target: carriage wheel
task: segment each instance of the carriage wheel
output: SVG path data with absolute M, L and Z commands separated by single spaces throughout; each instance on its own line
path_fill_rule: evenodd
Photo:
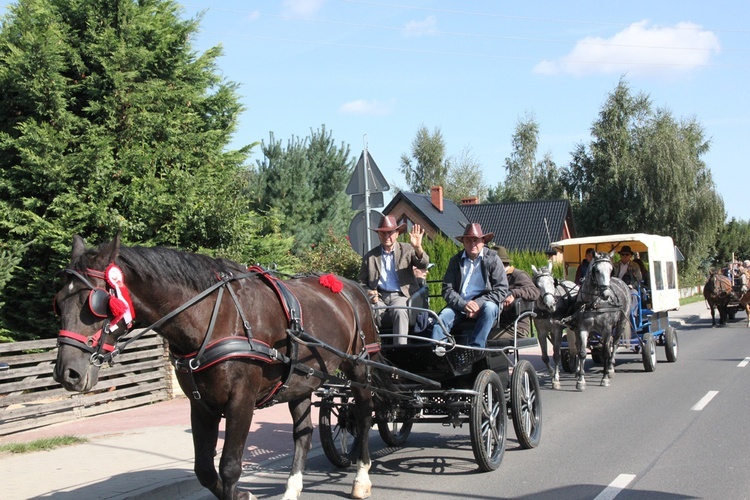
M 507 416 L 505 408 L 504 389 L 499 376 L 494 371 L 487 369 L 479 373 L 474 384 L 474 389 L 478 394 L 471 406 L 470 417 L 470 437 L 475 458 L 481 471 L 489 472 L 497 469 L 502 461 L 505 450 L 506 438 Z
M 591 353 L 592 361 L 596 364 L 601 364 L 603 363 L 603 359 L 601 347 L 597 348 L 592 348 Z
M 513 424 L 517 438 L 522 448 L 526 449 L 535 448 L 540 443 L 542 426 L 542 412 L 539 381 L 534 368 L 528 360 L 522 360 L 514 367 L 511 379 L 511 392 L 510 401 Z
M 561 350 L 561 363 L 563 370 L 567 373 L 575 373 L 576 369 L 577 357 L 576 355 L 571 355 L 570 351 L 566 348 Z
M 665 350 L 666 358 L 668 362 L 676 362 L 678 354 L 678 342 L 677 333 L 674 327 L 668 325 L 665 331 L 664 336 Z
M 377 423 L 379 433 L 384 442 L 390 446 L 397 447 L 403 446 L 406 442 L 411 431 L 413 423 L 411 422 L 403 422 L 380 420 Z
M 357 429 L 357 410 L 353 403 L 349 403 L 347 398 L 342 398 L 341 404 L 336 404 L 332 398 L 322 400 L 319 412 L 319 431 L 322 447 L 326 456 L 331 463 L 338 467 L 345 468 L 356 463 L 360 442 Z
M 656 350 L 655 341 L 652 333 L 648 332 L 644 334 L 643 333 L 642 342 L 643 347 L 641 352 L 644 366 L 646 372 L 653 372 L 656 367 Z

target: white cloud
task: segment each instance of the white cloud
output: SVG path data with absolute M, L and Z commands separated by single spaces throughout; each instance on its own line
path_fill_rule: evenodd
M 394 99 L 387 103 L 376 100 L 369 100 L 360 99 L 345 103 L 339 107 L 339 112 L 342 114 L 360 115 L 381 116 L 390 114 L 395 104 Z
M 720 44 L 717 35 L 692 23 L 682 22 L 672 27 L 650 26 L 647 20 L 633 24 L 608 39 L 597 37 L 588 37 L 578 42 L 570 53 L 557 60 L 546 60 L 538 64 L 534 69 L 535 74 L 558 74 L 563 73 L 581 75 L 596 73 L 607 74 L 652 75 L 666 75 L 683 74 L 697 67 L 709 64 L 712 56 L 720 52 Z
M 282 11 L 284 15 L 307 17 L 311 16 L 318 12 L 322 7 L 325 0 L 284 0 L 282 4 Z
M 402 33 L 406 36 L 414 37 L 437 34 L 437 19 L 433 16 L 428 16 L 424 21 L 411 21 L 405 24 Z

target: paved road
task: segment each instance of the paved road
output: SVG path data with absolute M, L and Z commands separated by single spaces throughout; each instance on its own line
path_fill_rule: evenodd
M 27 441 L 57 435 L 82 435 L 89 439 L 88 443 L 54 450 L 21 455 L 0 454 L 0 466 L 4 475 L 3 499 L 47 498 L 64 499 L 98 498 L 117 499 L 151 499 L 178 498 L 196 500 L 210 497 L 199 485 L 192 472 L 192 446 L 187 399 L 180 399 L 57 425 L 0 438 L 0 443 Z M 477 498 L 496 498 L 502 495 L 493 484 L 507 474 L 517 478 L 517 467 L 527 471 L 539 466 L 539 455 L 561 454 L 560 467 L 570 467 L 565 450 L 569 443 L 555 444 L 555 430 L 564 424 L 555 413 L 566 412 L 572 417 L 580 410 L 570 406 L 569 393 L 545 391 L 543 448 L 517 453 L 511 441 L 502 467 L 490 476 L 477 476 L 469 447 L 468 455 L 452 452 L 468 446 L 468 429 L 443 432 L 422 432 L 417 425 L 408 447 L 398 450 L 385 448 L 378 439 L 372 439 L 377 464 L 373 472 L 375 498 L 406 494 L 416 499 L 415 491 L 428 491 L 431 498 L 487 490 L 486 496 L 480 493 L 470 495 Z M 290 417 L 284 404 L 256 412 L 245 456 L 245 473 L 241 482 L 262 498 L 282 495 L 292 448 Z M 318 446 L 316 433 L 314 448 L 311 452 L 305 484 L 304 498 L 339 498 L 347 495 L 353 476 L 352 471 L 331 468 Z M 685 307 L 671 317 L 677 324 L 688 324 L 709 316 L 702 301 Z M 610 391 L 588 391 L 585 396 L 594 400 L 599 393 L 630 395 L 634 384 L 621 384 L 617 377 Z M 538 348 L 524 351 L 524 357 L 541 370 Z M 592 492 L 609 484 L 603 476 L 592 483 Z M 438 476 L 454 486 L 441 488 L 435 481 Z M 468 481 L 469 485 L 449 494 L 461 480 Z M 681 365 L 667 365 L 664 371 Z M 415 490 L 415 480 L 423 485 Z M 555 489 L 556 498 L 563 492 Z M 545 490 L 536 488 L 537 495 Z

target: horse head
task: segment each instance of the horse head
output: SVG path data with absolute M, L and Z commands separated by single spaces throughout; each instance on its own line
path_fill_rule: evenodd
M 605 253 L 595 252 L 594 258 L 591 262 L 583 284 L 581 288 L 590 294 L 594 293 L 604 300 L 609 300 L 614 297 L 610 288 L 610 282 L 613 269 L 613 265 L 610 254 Z
M 540 296 L 537 303 L 551 313 L 555 312 L 557 304 L 556 296 L 555 296 L 557 288 L 557 281 L 552 274 L 548 266 L 545 266 L 539 269 L 532 265 L 533 276 L 532 277 L 533 282 L 540 292 Z
M 88 391 L 97 384 L 99 369 L 105 358 L 113 352 L 118 338 L 127 333 L 135 314 L 124 286 L 122 272 L 114 263 L 120 248 L 120 236 L 96 250 L 87 251 L 83 239 L 76 234 L 74 238 L 70 264 L 60 272 L 62 283 L 54 299 L 55 309 L 61 320 L 61 327 L 58 337 L 58 353 L 53 375 L 54 380 L 62 384 L 67 390 L 79 392 Z

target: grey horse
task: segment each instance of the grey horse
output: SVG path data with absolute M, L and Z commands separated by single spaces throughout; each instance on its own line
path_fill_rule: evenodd
M 550 377 L 553 389 L 560 389 L 560 368 L 562 356 L 561 347 L 565 326 L 560 320 L 572 314 L 577 298 L 579 288 L 573 281 L 556 279 L 547 265 L 538 269 L 532 265 L 533 274 L 532 279 L 535 285 L 540 290 L 540 296 L 536 301 L 536 316 L 534 320 L 542 355 L 542 359 L 546 366 Z M 578 352 L 575 334 L 571 332 L 567 337 L 568 343 L 568 360 L 575 360 Z M 547 347 L 548 339 L 553 345 L 553 366 L 550 363 Z

